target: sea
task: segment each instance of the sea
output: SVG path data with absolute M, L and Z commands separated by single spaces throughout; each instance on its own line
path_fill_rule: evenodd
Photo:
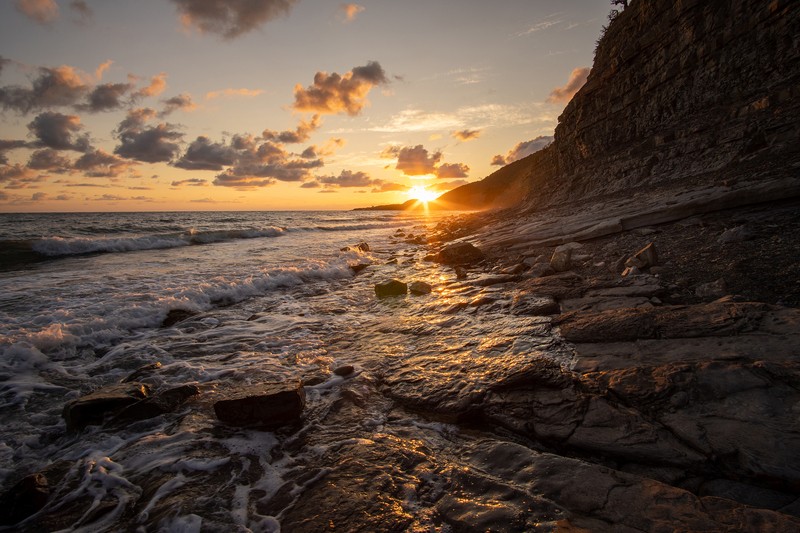
M 320 484 L 338 468 L 345 449 L 379 449 L 375 442 L 392 443 L 363 470 L 364 481 L 395 475 L 404 453 L 396 441 L 423 442 L 433 464 L 459 460 L 456 450 L 475 438 L 452 424 L 400 409 L 381 390 L 381 376 L 415 372 L 420 382 L 452 382 L 479 389 L 480 375 L 464 380 L 464 360 L 480 357 L 520 359 L 550 343 L 539 317 L 509 317 L 502 311 L 508 297 L 498 288 L 465 283 L 449 268 L 423 259 L 430 252 L 423 242 L 446 214 L 367 211 L 327 212 L 233 212 L 0 214 L 0 486 L 5 490 L 28 474 L 44 470 L 59 471 L 44 509 L 14 529 L 80 531 L 296 531 L 300 515 L 320 497 Z M 128 424 L 91 425 L 81 431 L 67 431 L 62 413 L 66 403 L 160 363 L 142 379 L 155 392 L 187 384 L 197 386 L 201 393 L 167 414 Z M 250 385 L 310 379 L 301 427 L 283 431 L 227 427 L 214 417 L 213 401 Z M 435 520 L 436 479 L 430 478 L 424 495 L 410 482 L 394 491 L 375 486 L 366 500 L 388 498 L 411 531 L 450 530 Z M 430 294 L 377 299 L 374 285 L 392 279 L 427 282 L 434 288 Z M 349 530 L 346 517 L 331 517 L 341 531 Z M 351 375 L 340 376 L 332 370 L 353 366 Z M 370 265 L 356 273 L 353 265 Z

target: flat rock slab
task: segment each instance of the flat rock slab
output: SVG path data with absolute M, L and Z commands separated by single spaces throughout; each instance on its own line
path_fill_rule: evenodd
M 216 415 L 219 420 L 229 425 L 241 427 L 246 426 L 255 426 L 267 429 L 274 429 L 297 421 L 301 416 L 305 406 L 305 393 L 301 383 L 297 382 L 267 383 L 251 386 L 231 393 L 228 398 L 215 402 L 213 407 Z
M 100 389 L 66 404 L 63 410 L 62 415 L 65 419 L 68 430 L 80 430 L 89 425 L 101 425 L 105 419 L 119 412 L 125 408 L 148 397 L 150 392 L 149 386 L 142 383 L 132 382 L 112 385 Z
M 768 306 L 764 304 L 753 303 L 715 302 L 703 305 L 685 306 L 667 306 L 649 309 L 641 308 L 625 308 L 593 313 L 583 313 L 577 311 L 561 315 L 556 321 L 556 325 L 560 326 L 561 334 L 568 341 L 578 343 L 591 343 L 611 341 L 633 341 L 641 339 L 668 338 L 683 338 L 729 336 L 756 329 Z
M 436 256 L 435 260 L 441 264 L 452 265 L 459 265 L 476 263 L 485 257 L 482 251 L 470 243 L 463 242 L 449 245 L 442 249 Z

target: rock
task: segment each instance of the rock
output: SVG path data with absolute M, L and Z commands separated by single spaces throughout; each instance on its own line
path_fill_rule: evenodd
M 727 293 L 727 286 L 724 279 L 720 278 L 712 282 L 700 285 L 695 290 L 695 295 L 700 298 L 705 299 L 714 299 L 724 297 Z
M 556 252 L 561 252 L 569 250 L 573 251 L 584 248 L 583 245 L 577 242 L 570 242 L 557 246 L 555 249 Z
M 417 295 L 424 295 L 432 293 L 432 285 L 425 282 L 419 281 L 413 281 L 408 287 L 409 293 Z
M 557 272 L 563 272 L 568 271 L 571 267 L 571 261 L 572 249 L 567 248 L 559 251 L 558 247 L 551 257 L 549 264 L 552 269 Z
M 121 383 L 127 383 L 139 381 L 150 374 L 162 367 L 162 363 L 158 362 L 155 362 L 150 364 L 144 365 L 140 367 L 135 371 L 122 380 Z
M 0 496 L 0 526 L 8 526 L 16 524 L 36 513 L 46 505 L 50 495 L 50 487 L 46 476 L 40 472 L 25 477 Z
M 457 279 L 466 279 L 467 277 L 467 271 L 465 268 L 458 266 L 457 265 L 454 269 L 456 276 Z
M 378 298 L 383 298 L 404 295 L 408 292 L 408 286 L 404 283 L 397 280 L 391 280 L 386 282 L 380 283 L 375 285 L 375 293 Z
M 296 421 L 300 418 L 305 406 L 305 392 L 299 381 L 284 383 L 265 383 L 249 387 L 234 393 L 231 397 L 215 402 L 213 406 L 216 415 L 219 420 L 229 425 L 240 427 L 247 426 L 256 426 L 268 429 L 275 429 Z
M 423 257 L 423 261 L 430 262 L 435 262 L 436 260 L 436 255 L 434 254 L 428 254 Z
M 636 228 L 632 230 L 632 233 L 639 236 L 648 236 L 657 233 L 655 229 L 647 227 L 642 227 L 644 228 Z
M 62 413 L 68 430 L 81 430 L 90 425 L 101 425 L 106 418 L 118 413 L 125 408 L 148 397 L 150 392 L 149 386 L 142 383 L 133 382 L 107 386 L 80 398 L 69 402 L 65 406 Z
M 555 273 L 548 263 L 540 263 L 531 267 L 528 272 L 528 276 L 534 278 L 546 276 L 551 275 Z
M 717 242 L 723 244 L 741 242 L 754 238 L 755 234 L 753 230 L 747 226 L 741 225 L 726 230 L 718 237 Z
M 544 255 L 540 255 L 533 257 L 527 257 L 523 260 L 523 264 L 527 266 L 532 267 L 539 264 L 547 263 L 546 259 Z
M 364 263 L 358 263 L 356 264 L 350 264 L 349 267 L 356 275 L 371 265 Z
M 519 263 L 512 266 L 505 268 L 500 271 L 501 274 L 510 275 L 514 275 L 522 273 L 526 269 L 526 265 L 522 263 Z
M 195 385 L 183 385 L 162 392 L 130 405 L 126 407 L 116 415 L 115 420 L 120 421 L 133 421 L 149 419 L 168 413 L 175 411 L 178 407 L 191 397 L 200 394 L 200 389 Z
M 187 319 L 195 315 L 196 313 L 187 310 L 181 309 L 173 309 L 168 312 L 166 318 L 162 321 L 161 327 L 171 327 L 177 323 Z
M 351 365 L 343 365 L 333 370 L 333 373 L 338 376 L 342 376 L 342 377 L 350 375 L 354 373 L 354 367 Z
M 312 387 L 323 383 L 327 381 L 326 377 L 319 375 L 315 375 L 302 379 L 302 387 Z
M 472 244 L 467 242 L 462 242 L 449 245 L 442 249 L 436 256 L 436 261 L 442 264 L 451 265 L 464 265 L 476 263 L 484 258 L 483 252 Z
M 368 252 L 370 251 L 370 247 L 366 242 L 362 242 L 354 246 L 355 250 L 356 249 L 363 252 Z
M 551 315 L 560 313 L 560 306 L 552 296 L 535 296 L 524 293 L 515 296 L 511 308 L 511 313 L 515 315 L 542 316 Z
M 641 274 L 641 272 L 639 268 L 635 266 L 629 266 L 624 269 L 621 275 L 623 277 L 636 276 Z

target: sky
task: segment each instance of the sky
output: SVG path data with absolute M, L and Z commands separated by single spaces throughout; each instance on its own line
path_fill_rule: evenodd
M 347 209 L 409 200 L 409 189 L 443 191 L 483 178 L 499 168 L 548 144 L 566 103 L 586 80 L 597 40 L 611 6 L 604 0 L 361 0 L 357 3 L 305 0 L 1 0 L 0 5 L 0 212 Z

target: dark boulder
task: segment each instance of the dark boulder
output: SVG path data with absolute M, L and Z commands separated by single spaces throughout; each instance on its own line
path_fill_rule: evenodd
M 106 418 L 116 414 L 125 408 L 148 397 L 150 392 L 149 385 L 133 382 L 135 383 L 124 383 L 107 386 L 70 402 L 65 405 L 62 414 L 68 430 L 81 430 L 90 425 L 101 425 Z
M 551 296 L 538 296 L 527 293 L 523 293 L 514 297 L 510 312 L 515 315 L 540 316 L 552 315 L 560 313 L 560 304 Z
M 25 477 L 7 491 L 0 496 L 0 525 L 9 526 L 17 523 L 33 515 L 44 507 L 50 495 L 49 483 L 46 476 L 40 472 Z
M 195 385 L 183 385 L 165 391 L 125 407 L 116 417 L 116 421 L 132 421 L 143 420 L 153 418 L 173 411 L 191 397 L 200 394 L 200 389 Z
M 424 295 L 432 293 L 432 286 L 425 282 L 419 281 L 415 281 L 408 285 L 409 293 L 417 295 Z
M 181 309 L 173 309 L 168 312 L 166 318 L 162 321 L 161 327 L 170 327 L 174 325 L 195 315 L 196 313 L 187 310 Z
M 255 426 L 267 429 L 275 429 L 299 420 L 305 406 L 305 393 L 301 383 L 297 382 L 267 383 L 252 386 L 236 392 L 226 399 L 217 401 L 213 406 L 217 418 L 224 423 L 234 426 Z
M 442 249 L 436 256 L 436 262 L 443 264 L 450 265 L 472 264 L 482 260 L 485 257 L 482 251 L 470 243 L 463 242 L 449 245 Z
M 353 374 L 355 368 L 351 365 L 344 365 L 332 370 L 335 375 L 343 377 Z
M 160 369 L 162 366 L 162 362 L 155 362 L 150 364 L 144 365 L 140 367 L 135 371 L 123 379 L 121 383 L 128 383 L 141 381 L 143 378 L 147 377 L 155 371 Z
M 350 264 L 349 267 L 355 274 L 358 274 L 369 266 L 369 264 L 365 263 L 358 263 L 354 264 Z
M 397 280 L 391 280 L 386 282 L 380 283 L 375 285 L 375 292 L 377 297 L 381 298 L 404 295 L 408 293 L 408 286 L 404 283 Z

